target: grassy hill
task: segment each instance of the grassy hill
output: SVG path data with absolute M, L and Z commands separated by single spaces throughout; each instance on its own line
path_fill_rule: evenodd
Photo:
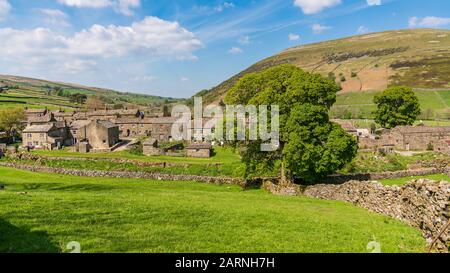
M 0 109 L 5 108 L 10 108 L 19 106 L 31 108 L 40 108 L 47 107 L 52 110 L 61 109 L 69 110 L 83 106 L 76 103 L 71 102 L 67 96 L 58 96 L 55 91 L 55 88 L 60 88 L 67 94 L 84 94 L 90 97 L 98 97 L 107 104 L 120 104 L 125 105 L 129 104 L 147 106 L 156 104 L 160 104 L 166 101 L 173 102 L 179 101 L 179 99 L 161 97 L 141 94 L 125 93 L 112 90 L 67 83 L 55 82 L 37 79 L 23 77 L 4 75 L 0 75 L 0 86 L 7 86 L 9 90 L 0 93 Z
M 259 62 L 212 89 L 203 96 L 205 101 L 210 103 L 220 101 L 228 90 L 245 74 L 260 71 L 272 66 L 286 63 L 293 64 L 303 69 L 321 74 L 326 77 L 334 78 L 343 87 L 336 106 L 350 106 L 357 109 L 352 112 L 362 111 L 365 118 L 371 117 L 367 114 L 372 106 L 373 95 L 391 85 L 404 85 L 419 89 L 426 89 L 416 91 L 422 103 L 423 110 L 430 109 L 446 112 L 450 111 L 450 65 L 450 30 L 422 29 L 389 31 L 344 38 L 325 42 L 294 47 Z

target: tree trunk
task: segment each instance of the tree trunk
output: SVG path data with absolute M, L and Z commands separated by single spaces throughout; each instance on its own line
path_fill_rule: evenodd
M 281 178 L 280 180 L 281 184 L 285 184 L 287 183 L 286 168 L 286 164 L 283 160 L 282 162 L 281 169 Z

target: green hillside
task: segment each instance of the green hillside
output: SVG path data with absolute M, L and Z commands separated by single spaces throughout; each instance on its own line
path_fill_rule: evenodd
M 16 76 L 0 75 L 0 86 L 7 89 L 0 92 L 0 109 L 17 107 L 42 108 L 46 107 L 52 110 L 60 109 L 60 108 L 68 110 L 83 107 L 83 105 L 73 102 L 69 99 L 70 94 L 83 94 L 88 97 L 97 97 L 106 104 L 112 106 L 116 104 L 127 105 L 139 105 L 144 106 L 157 105 L 166 102 L 173 103 L 181 100 L 179 99 L 169 98 L 140 94 L 120 92 L 112 90 L 67 83 L 55 82 Z M 65 96 L 58 95 L 57 90 L 62 90 Z
M 334 78 L 341 85 L 343 94 L 348 93 L 339 99 L 339 101 L 359 101 L 360 97 L 366 98 L 365 102 L 370 105 L 372 93 L 359 95 L 358 93 L 365 92 L 381 91 L 392 85 L 404 85 L 416 88 L 436 90 L 446 90 L 450 89 L 450 30 L 421 29 L 407 30 L 389 31 L 362 35 L 319 43 L 294 47 L 259 62 L 210 90 L 202 96 L 206 102 L 219 102 L 228 90 L 245 74 L 260 71 L 272 66 L 286 63 L 293 64 L 305 70 L 321 74 L 326 77 Z M 418 93 L 426 104 L 423 108 L 427 109 L 431 106 L 436 105 L 441 109 L 448 107 L 450 97 L 447 90 L 438 95 L 434 92 L 430 93 Z M 446 103 L 439 102 L 440 96 Z M 428 98 L 430 94 L 436 99 Z
M 333 118 L 360 119 L 373 118 L 373 113 L 376 109 L 376 106 L 373 101 L 375 95 L 381 93 L 381 91 L 368 91 L 366 92 L 347 92 L 338 94 L 337 100 L 330 113 Z M 422 114 L 418 118 L 425 120 L 450 120 L 450 90 L 414 90 L 415 93 L 420 100 Z

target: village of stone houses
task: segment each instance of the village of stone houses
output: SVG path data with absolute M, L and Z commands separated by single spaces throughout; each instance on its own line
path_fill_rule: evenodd
M 82 80 L 48 80 L 15 70 L 0 71 L 0 253 L 368 253 L 449 253 L 450 246 L 450 30 L 443 28 L 415 28 L 369 33 L 296 45 L 297 36 L 290 34 L 286 49 L 270 57 L 270 51 L 256 63 L 209 89 L 171 97 L 119 91 L 107 88 L 91 87 Z M 138 32 L 145 23 L 164 24 L 164 20 L 149 17 L 129 27 Z M 228 54 L 228 59 L 248 52 L 234 47 Z M 180 123 L 179 107 L 192 113 Z M 257 44 L 245 39 L 240 44 L 243 49 Z M 1 52 L 6 46 L 0 40 L 0 60 L 8 61 Z M 230 112 L 231 107 L 243 110 L 241 114 Z M 182 84 L 190 88 L 188 79 L 183 77 Z M 53 79 L 59 75 L 57 71 L 47 77 Z M 221 109 L 221 116 L 210 109 Z M 194 119 L 199 109 L 200 119 Z

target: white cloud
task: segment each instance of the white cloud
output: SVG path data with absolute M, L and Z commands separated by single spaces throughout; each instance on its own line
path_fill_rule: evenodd
M 450 18 L 436 17 L 432 16 L 428 16 L 428 17 L 421 18 L 415 17 L 411 17 L 409 20 L 409 26 L 410 28 L 423 27 L 429 28 L 440 27 L 448 25 L 450 25 Z
M 364 34 L 369 32 L 369 29 L 368 28 L 364 26 L 360 26 L 357 31 L 358 34 Z
M 187 77 L 183 77 L 179 80 L 182 82 L 185 82 L 191 80 Z
M 294 0 L 294 5 L 301 8 L 304 13 L 307 14 L 313 14 L 321 12 L 323 9 L 332 7 L 341 4 L 341 0 Z
M 0 21 L 4 21 L 9 14 L 11 9 L 11 6 L 7 0 L 0 0 Z
M 95 25 L 88 29 L 84 29 L 70 36 L 65 36 L 45 28 L 39 28 L 27 30 L 23 30 L 8 28 L 0 28 L 0 63 L 12 64 L 19 70 L 45 69 L 50 74 L 54 71 L 61 73 L 72 73 L 96 68 L 99 63 L 105 61 L 114 61 L 120 65 L 129 61 L 144 62 L 160 57 L 171 58 L 182 60 L 196 60 L 193 52 L 204 45 L 190 32 L 175 22 L 170 22 L 154 17 L 147 17 L 143 20 L 134 23 L 130 26 L 119 26 L 111 25 L 107 26 Z
M 144 75 L 140 76 L 136 76 L 131 79 L 132 81 L 137 82 L 149 82 L 153 81 L 157 79 L 157 77 L 150 75 Z
M 129 16 L 133 15 L 133 10 L 132 12 L 131 8 L 136 8 L 140 7 L 140 0 L 121 0 L 117 1 L 113 4 L 114 8 L 116 11 L 125 15 Z
M 382 4 L 382 1 L 380 0 L 367 0 L 367 3 L 369 6 L 380 5 Z
M 59 3 L 65 5 L 73 7 L 82 8 L 102 8 L 111 7 L 117 12 L 129 16 L 133 15 L 132 8 L 137 8 L 141 6 L 140 0 L 58 0 Z
M 110 0 L 58 0 L 59 3 L 65 5 L 73 7 L 84 8 L 102 8 L 107 7 L 112 5 L 112 1 Z
M 69 27 L 71 25 L 68 20 L 69 18 L 67 14 L 57 9 L 37 9 L 39 10 L 36 10 L 44 16 L 44 22 L 48 24 L 53 25 L 65 27 Z
M 235 7 L 234 3 L 230 2 L 225 2 L 215 7 L 214 10 L 217 12 L 222 12 L 226 9 L 233 8 Z
M 312 29 L 314 34 L 320 34 L 327 30 L 331 28 L 331 27 L 318 24 L 314 24 L 313 26 L 312 24 Z
M 251 43 L 251 40 L 249 36 L 244 36 L 240 38 L 239 37 L 238 43 L 242 45 L 247 45 Z
M 296 41 L 300 40 L 300 35 L 296 34 L 290 33 L 288 36 L 289 41 Z
M 244 52 L 243 51 L 243 50 L 237 47 L 232 47 L 228 52 L 233 55 L 239 54 Z

